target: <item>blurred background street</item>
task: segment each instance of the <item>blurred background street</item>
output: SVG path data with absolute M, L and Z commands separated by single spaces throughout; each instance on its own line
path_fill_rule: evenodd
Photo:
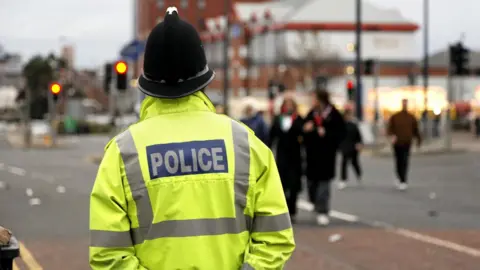
M 399 192 L 394 189 L 391 159 L 385 157 L 365 156 L 362 160 L 366 172 L 363 186 L 352 185 L 341 191 L 335 190 L 333 198 L 332 224 L 326 228 L 320 228 L 316 225 L 305 195 L 299 202 L 300 213 L 295 229 L 298 247 L 286 269 L 476 269 L 480 261 L 480 203 L 478 199 L 480 188 L 478 170 L 479 154 L 474 152 L 467 152 L 444 155 L 415 156 L 412 161 L 411 189 L 406 192 Z M 46 269 L 88 269 L 88 216 L 89 194 L 95 177 L 97 165 L 91 157 L 100 154 L 108 138 L 100 136 L 78 136 L 69 138 L 69 143 L 58 149 L 32 149 L 26 150 L 14 149 L 2 143 L 0 154 L 0 209 L 2 225 L 13 229 L 35 261 L 29 258 L 17 261 L 19 269 L 27 269 L 36 263 Z
M 289 96 L 298 106 L 292 115 L 303 117 L 314 108 L 314 92 L 324 90 L 330 94 L 330 104 L 344 116 L 350 113 L 361 138 L 351 149 L 361 146 L 360 161 L 364 172 L 362 184 L 356 183 L 352 177 L 345 188 L 339 188 L 340 167 L 333 182 L 329 226 L 320 226 L 307 195 L 307 179 L 303 179 L 303 185 L 297 204 L 299 210 L 294 228 L 297 247 L 286 270 L 479 270 L 480 265 L 480 40 L 477 33 L 478 17 L 469 15 L 480 8 L 480 1 L 420 0 L 131 0 L 127 1 L 109 0 L 2 0 L 0 6 L 0 40 L 0 226 L 10 229 L 20 242 L 21 257 L 15 259 L 13 270 L 88 270 L 89 222 L 89 197 L 106 143 L 118 133 L 139 120 L 144 95 L 137 89 L 137 78 L 142 72 L 146 39 L 152 28 L 162 20 L 167 7 L 176 6 L 181 17 L 193 25 L 200 34 L 209 67 L 216 71 L 216 77 L 205 91 L 218 112 L 244 122 L 260 121 L 270 130 L 276 118 L 285 116 L 283 103 Z M 408 103 L 407 110 L 417 121 L 419 132 L 424 142 L 419 149 L 412 145 L 408 188 L 397 182 L 392 148 L 391 119 L 401 110 L 402 102 Z M 294 139 L 304 146 L 302 131 L 302 136 Z M 317 164 L 320 170 L 329 169 L 323 164 Z

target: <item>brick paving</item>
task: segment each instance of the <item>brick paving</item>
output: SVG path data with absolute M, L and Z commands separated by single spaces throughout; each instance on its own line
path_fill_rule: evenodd
M 288 265 L 288 270 L 299 269 L 317 269 L 321 270 L 352 269 L 361 270 L 365 269 L 378 270 L 478 270 L 480 265 L 480 259 L 464 254 L 414 240 L 380 229 L 366 228 L 304 228 L 296 229 L 296 237 L 298 248 Z M 331 234 L 340 234 L 342 239 L 333 243 L 328 241 Z
M 430 244 L 424 243 L 377 228 L 371 228 L 358 224 L 348 224 L 342 225 L 342 221 L 334 221 L 333 226 L 326 228 L 318 228 L 308 221 L 295 226 L 295 236 L 297 243 L 297 248 L 285 269 L 290 270 L 409 270 L 478 270 L 480 265 L 480 259 L 475 257 Z M 79 239 L 45 240 L 29 241 L 25 244 L 45 270 L 78 270 L 89 269 L 88 262 L 88 239 Z M 420 232 L 474 248 L 479 248 L 480 231 L 423 231 Z M 341 239 L 335 242 L 330 242 L 330 237 L 335 234 L 341 235 Z M 16 260 L 20 270 L 27 269 L 21 260 Z

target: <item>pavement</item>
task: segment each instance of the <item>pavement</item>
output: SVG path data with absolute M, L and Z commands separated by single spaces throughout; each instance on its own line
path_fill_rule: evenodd
M 471 133 L 465 132 L 453 132 L 452 135 L 452 142 L 450 146 L 447 146 L 444 136 L 437 139 L 432 139 L 423 143 L 421 147 L 412 147 L 412 155 L 430 155 L 447 154 L 463 152 L 480 152 L 480 139 L 475 137 Z M 392 149 L 390 144 L 386 142 L 387 138 L 382 138 L 383 142 L 384 142 L 382 147 L 376 147 L 372 149 L 369 149 L 370 154 L 381 157 L 388 157 L 392 156 Z
M 413 156 L 410 175 L 411 185 L 407 191 L 398 191 L 393 188 L 393 163 L 390 159 L 367 156 L 361 157 L 364 168 L 363 186 L 354 185 L 354 181 L 346 189 L 339 191 L 333 185 L 332 222 L 327 228 L 321 228 L 315 225 L 311 207 L 303 193 L 298 204 L 300 211 L 294 226 L 297 249 L 286 266 L 287 270 L 299 269 L 344 270 L 371 270 L 480 269 L 480 199 L 480 176 L 477 169 L 480 158 L 476 153 L 465 152 L 449 155 Z M 53 149 L 15 149 L 0 140 L 0 223 L 13 231 L 21 243 L 22 257 L 15 260 L 15 269 L 79 270 L 88 268 L 88 213 L 89 197 L 98 165 L 87 161 L 87 157 L 100 154 L 109 137 L 79 137 L 68 137 L 69 147 Z

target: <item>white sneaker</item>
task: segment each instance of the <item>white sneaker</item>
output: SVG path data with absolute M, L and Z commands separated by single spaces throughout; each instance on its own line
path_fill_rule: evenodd
M 407 189 L 408 187 L 409 186 L 405 183 L 397 183 L 397 188 L 398 190 L 402 190 L 402 191 Z
M 338 181 L 337 188 L 340 190 L 344 190 L 342 189 L 346 188 L 346 183 L 342 181 L 340 181 L 339 183 Z
M 318 214 L 316 218 L 317 220 L 317 224 L 321 226 L 326 226 L 328 225 L 330 221 L 327 215 L 323 214 L 319 214 L 319 216 Z

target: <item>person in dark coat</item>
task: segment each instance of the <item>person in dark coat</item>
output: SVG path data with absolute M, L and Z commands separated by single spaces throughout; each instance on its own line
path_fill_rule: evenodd
M 328 91 L 320 90 L 315 92 L 313 108 L 308 114 L 305 119 L 305 123 L 303 127 L 305 145 L 307 157 L 307 171 L 306 171 L 309 194 L 310 201 L 315 204 L 316 218 L 318 224 L 324 226 L 329 224 L 328 214 L 330 209 L 330 186 L 331 180 L 335 178 L 336 166 L 336 156 L 340 145 L 345 135 L 345 123 L 341 114 L 330 101 Z
M 298 194 L 301 190 L 302 162 L 301 146 L 303 122 L 303 118 L 298 114 L 296 101 L 290 97 L 286 97 L 281 107 L 281 113 L 274 117 L 269 135 L 269 147 L 275 146 L 276 160 L 286 199 L 292 221 L 294 222 L 297 210 L 296 206 Z
M 252 104 L 248 104 L 245 109 L 244 116 L 240 121 L 249 127 L 255 134 L 260 140 L 266 144 L 268 143 L 268 127 L 263 117 L 263 113 L 259 111 Z
M 352 110 L 348 109 L 344 111 L 344 119 L 346 123 L 346 132 L 345 137 L 341 144 L 340 148 L 342 156 L 341 167 L 341 178 L 337 188 L 342 189 L 346 188 L 346 183 L 348 179 L 348 165 L 351 164 L 355 172 L 358 182 L 361 182 L 361 178 L 362 172 L 361 167 L 359 161 L 359 153 L 363 147 L 363 143 L 362 136 L 357 123 L 355 121 Z

